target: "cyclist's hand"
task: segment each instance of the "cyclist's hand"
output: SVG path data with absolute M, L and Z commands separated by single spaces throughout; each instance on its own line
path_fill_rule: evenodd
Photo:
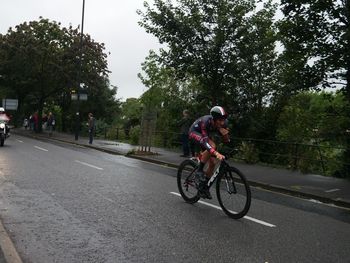
M 220 132 L 222 136 L 228 135 L 229 131 L 229 129 L 221 128 L 220 127 L 219 132 Z
M 214 154 L 217 159 L 221 160 L 225 159 L 225 156 L 216 151 Z

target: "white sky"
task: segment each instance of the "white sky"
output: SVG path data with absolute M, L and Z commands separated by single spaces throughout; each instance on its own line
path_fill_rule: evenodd
M 158 50 L 160 45 L 157 39 L 151 35 L 146 33 L 144 29 L 136 23 L 141 19 L 136 13 L 137 9 L 144 10 L 143 5 L 144 0 L 85 0 L 85 8 L 84 33 L 88 33 L 95 41 L 106 44 L 106 53 L 111 53 L 108 57 L 108 69 L 113 72 L 110 75 L 110 81 L 112 85 L 118 86 L 118 90 L 117 97 L 124 99 L 131 97 L 139 97 L 146 89 L 136 75 L 141 72 L 141 64 L 145 59 L 150 49 Z M 59 22 L 66 27 L 71 23 L 74 28 L 81 24 L 82 6 L 83 0 L 0 0 L 0 34 L 6 34 L 9 27 L 13 27 L 26 21 L 38 20 L 39 16 Z

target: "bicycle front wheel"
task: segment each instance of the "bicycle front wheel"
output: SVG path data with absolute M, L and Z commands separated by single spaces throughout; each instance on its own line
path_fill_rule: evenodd
M 189 203 L 193 203 L 197 202 L 200 198 L 198 194 L 198 190 L 195 181 L 195 174 L 198 167 L 198 165 L 195 161 L 191 160 L 184 160 L 180 165 L 178 169 L 177 180 L 178 188 L 181 195 L 185 201 Z
M 250 207 L 251 201 L 251 193 L 249 185 L 244 175 L 237 169 L 233 167 L 229 167 L 228 169 L 219 175 L 217 179 L 216 190 L 217 195 L 219 203 L 223 211 L 230 217 L 234 219 L 239 219 L 246 215 Z

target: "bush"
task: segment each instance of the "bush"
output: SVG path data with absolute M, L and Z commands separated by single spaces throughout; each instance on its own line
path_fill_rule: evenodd
M 126 140 L 126 137 L 124 129 L 119 127 L 112 126 L 107 129 L 107 138 L 110 140 L 116 140 L 121 141 Z
M 137 145 L 139 143 L 140 133 L 141 130 L 139 124 L 138 126 L 132 127 L 130 131 L 130 143 L 134 145 Z
M 96 137 L 104 138 L 105 136 L 106 130 L 108 126 L 108 125 L 105 121 L 104 119 L 95 119 L 95 129 L 96 127 L 95 133 Z
M 251 164 L 256 163 L 259 161 L 259 156 L 258 151 L 253 143 L 243 142 L 242 142 L 239 148 L 239 150 L 242 154 L 242 159 L 244 159 L 247 163 Z

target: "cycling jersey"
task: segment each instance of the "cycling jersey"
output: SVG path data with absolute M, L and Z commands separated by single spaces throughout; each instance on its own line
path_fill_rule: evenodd
M 193 140 L 198 143 L 204 150 L 208 150 L 212 155 L 215 151 L 215 150 L 209 143 L 209 133 L 218 131 L 215 127 L 213 117 L 210 115 L 206 115 L 201 117 L 194 122 L 190 128 L 189 133 L 189 138 Z M 225 127 L 227 124 L 227 122 L 225 122 Z

